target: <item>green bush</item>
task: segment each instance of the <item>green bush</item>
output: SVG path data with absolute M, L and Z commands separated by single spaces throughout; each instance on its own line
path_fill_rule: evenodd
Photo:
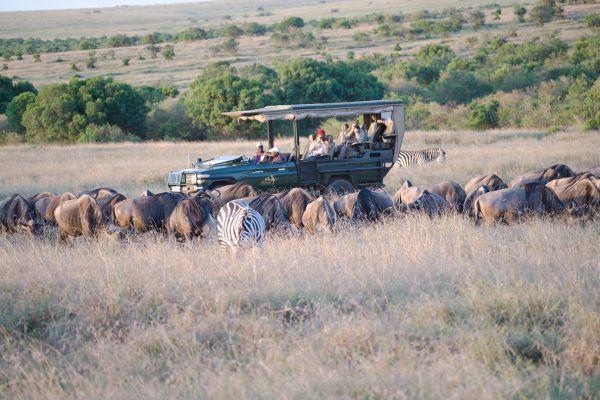
M 28 105 L 23 117 L 22 125 L 26 128 L 26 140 L 33 142 L 56 142 L 69 143 L 77 141 L 79 134 L 85 131 L 86 127 L 91 124 L 102 125 L 108 124 L 117 126 L 126 132 L 142 134 L 145 128 L 147 109 L 145 98 L 128 84 L 114 81 L 110 78 L 92 78 L 85 80 L 72 79 L 68 84 L 55 84 L 44 87 L 38 94 L 34 103 Z
M 29 92 L 36 93 L 37 91 L 31 83 L 27 81 L 16 81 L 10 78 L 0 75 L 0 114 L 4 114 L 6 112 L 8 104 L 10 103 L 12 99 L 22 93 Z
M 480 103 L 474 102 L 469 105 L 469 111 L 468 118 L 470 127 L 477 130 L 497 128 L 499 120 L 499 111 L 500 105 L 498 101 L 494 99 L 492 99 L 484 103 Z
M 165 45 L 161 53 L 162 54 L 164 59 L 167 60 L 171 60 L 173 59 L 175 55 L 174 46 L 169 44 L 167 45 Z
M 587 27 L 591 29 L 595 29 L 600 28 L 600 14 L 595 13 L 593 14 L 589 14 L 584 18 L 584 22 Z
M 476 98 L 481 97 L 491 92 L 493 88 L 485 82 L 476 78 L 474 74 L 468 71 L 455 70 L 450 72 L 437 82 L 433 87 L 434 97 L 441 104 L 451 103 L 458 104 L 465 104 Z
M 36 98 L 36 94 L 31 92 L 24 92 L 13 98 L 7 107 L 6 114 L 8 122 L 11 128 L 20 133 L 25 133 L 25 128 L 22 124 L 23 115 L 30 104 L 34 103 Z
M 207 138 L 206 131 L 195 126 L 192 120 L 186 113 L 186 109 L 185 105 L 181 100 L 173 99 L 167 99 L 159 104 L 157 108 L 150 112 L 148 116 L 148 127 L 146 135 L 146 139 L 159 140 L 183 140 L 187 141 L 202 140 Z

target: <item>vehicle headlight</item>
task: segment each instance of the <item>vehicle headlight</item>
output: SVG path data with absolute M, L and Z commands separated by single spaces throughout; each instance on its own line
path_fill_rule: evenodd
M 211 176 L 207 174 L 198 174 L 197 176 L 198 180 L 202 180 L 207 179 Z

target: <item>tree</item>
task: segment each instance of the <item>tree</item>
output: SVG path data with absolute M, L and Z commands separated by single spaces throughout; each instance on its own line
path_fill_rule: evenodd
M 8 104 L 10 103 L 13 98 L 21 94 L 27 92 L 37 93 L 37 91 L 31 83 L 27 81 L 13 81 L 13 79 L 0 75 L 0 115 L 6 112 Z
M 26 110 L 28 105 L 34 103 L 36 98 L 36 94 L 32 92 L 24 92 L 13 98 L 7 107 L 6 114 L 9 125 L 17 132 L 22 133 L 25 131 L 25 127 L 22 124 L 23 115 Z
M 254 137 L 260 130 L 260 125 L 256 123 L 245 123 L 229 118 L 223 117 L 222 113 L 233 110 L 260 108 L 273 103 L 273 96 L 267 93 L 263 84 L 255 80 L 241 78 L 235 74 L 235 70 L 227 64 L 222 63 L 218 65 L 211 65 L 193 81 L 185 99 L 186 112 L 193 122 L 195 126 L 206 131 L 215 136 Z
M 152 58 L 156 58 L 158 53 L 162 50 L 161 49 L 160 47 L 153 44 L 146 46 L 146 51 L 147 49 L 150 53 Z
M 241 28 L 236 25 L 231 24 L 233 25 L 227 25 L 219 30 L 219 36 L 222 36 L 232 38 L 236 38 L 244 33 L 244 32 Z
M 268 28 L 264 25 L 256 22 L 251 22 L 243 25 L 243 30 L 246 35 L 257 36 L 261 36 L 265 34 Z
M 229 38 L 224 41 L 221 46 L 224 51 L 230 53 L 234 54 L 238 52 L 239 42 L 232 38 Z
M 518 22 L 522 23 L 525 22 L 525 16 L 527 12 L 527 9 L 521 5 L 519 4 L 514 4 L 513 6 L 514 14 L 516 15 Z
M 169 44 L 167 44 L 163 49 L 161 54 L 162 54 L 165 60 L 171 60 L 173 59 L 175 55 L 174 46 Z
M 471 12 L 468 16 L 467 19 L 469 23 L 474 30 L 477 30 L 481 28 L 485 23 L 485 14 L 481 11 L 479 10 Z
M 68 84 L 55 84 L 44 87 L 38 94 L 34 103 L 28 105 L 23 115 L 22 124 L 26 129 L 26 137 L 28 141 L 37 142 L 54 142 L 71 143 L 77 141 L 79 136 L 89 124 L 103 125 L 108 124 L 116 126 L 125 131 L 135 133 L 141 133 L 145 130 L 146 115 L 148 111 L 144 98 L 128 84 L 114 81 L 110 78 L 93 78 L 85 80 L 72 79 Z
M 492 129 L 498 127 L 499 119 L 499 112 L 500 104 L 498 100 L 492 99 L 485 103 L 478 103 L 474 102 L 469 105 L 469 124 L 471 128 L 479 130 L 484 129 Z
M 555 0 L 538 0 L 534 7 L 529 11 L 529 17 L 531 21 L 535 22 L 537 26 L 542 26 L 546 23 L 552 21 L 557 13 L 557 8 Z
M 497 8 L 494 12 L 494 20 L 499 20 L 502 13 L 502 9 L 501 8 Z
M 464 104 L 475 98 L 483 96 L 491 92 L 493 88 L 488 84 L 482 81 L 478 80 L 472 72 L 461 70 L 452 70 L 433 87 L 434 97 L 439 103 L 445 104 L 447 103 Z
M 95 51 L 91 51 L 88 55 L 88 59 L 86 61 L 86 67 L 89 69 L 94 69 L 96 66 L 96 55 Z

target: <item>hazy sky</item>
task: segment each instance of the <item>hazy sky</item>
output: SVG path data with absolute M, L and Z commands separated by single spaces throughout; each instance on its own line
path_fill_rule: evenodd
M 207 0 L 0 0 L 0 12 L 5 11 L 12 11 L 64 9 L 83 8 L 109 7 L 119 5 L 144 5 L 161 4 L 184 3 L 202 1 Z

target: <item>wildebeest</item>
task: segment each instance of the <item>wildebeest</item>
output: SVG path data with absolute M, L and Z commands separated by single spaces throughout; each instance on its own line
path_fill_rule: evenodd
M 600 166 L 599 166 L 592 168 L 588 170 L 588 172 L 596 176 L 596 178 L 600 178 Z
M 218 193 L 218 195 L 214 203 L 217 208 L 221 207 L 228 202 L 232 200 L 240 199 L 245 198 L 251 198 L 257 196 L 258 192 L 249 184 L 244 182 L 237 182 L 237 183 L 229 185 L 222 186 L 215 189 Z
M 167 227 L 168 232 L 176 237 L 178 241 L 183 241 L 186 239 L 192 239 L 196 237 L 204 237 L 208 236 L 210 230 L 216 223 L 213 213 L 213 206 L 210 194 L 203 192 L 199 192 L 189 198 L 183 200 L 178 203 L 169 217 Z
M 311 234 L 319 233 L 332 232 L 336 221 L 336 216 L 334 211 L 327 199 L 321 196 L 308 204 L 302 218 L 302 222 L 307 232 Z
M 552 189 L 560 200 L 565 204 L 573 203 L 582 208 L 585 213 L 594 216 L 600 211 L 600 189 L 592 179 L 574 179 L 575 177 L 571 178 L 564 178 L 570 182 L 563 182 L 561 185 L 551 186 L 554 181 L 547 184 L 546 186 Z
M 554 191 L 543 184 L 535 183 L 531 183 L 486 193 L 477 198 L 474 203 L 473 208 L 475 216 L 477 222 L 483 221 L 487 223 L 502 222 L 507 223 L 529 215 L 548 215 L 552 216 L 561 214 L 578 215 L 580 210 L 577 208 L 567 208 L 563 202 L 558 198 Z
M 36 218 L 35 210 L 31 203 L 27 201 L 24 197 L 18 194 L 14 194 L 10 198 L 6 199 L 0 203 L 0 228 L 1 228 L 9 232 L 16 232 L 22 230 L 35 235 L 41 234 L 42 224 L 40 220 Z
M 141 193 L 139 197 L 146 197 L 153 196 L 154 194 L 154 193 L 147 189 L 145 190 Z
M 252 208 L 242 200 L 234 200 L 225 204 L 220 210 L 217 216 L 217 232 L 219 244 L 223 249 L 256 244 L 260 245 L 264 242 L 265 230 L 265 223 L 260 213 Z
M 408 179 L 396 193 L 394 197 L 394 201 L 396 204 L 396 208 L 401 211 L 419 211 L 425 213 L 431 217 L 434 215 L 444 212 L 448 207 L 448 205 L 443 197 L 435 193 L 430 191 L 425 186 L 413 186 L 411 182 Z
M 561 186 L 571 185 L 577 182 L 584 180 L 588 180 L 592 182 L 597 186 L 600 182 L 600 180 L 593 174 L 589 172 L 583 172 L 570 177 L 553 180 L 547 183 L 546 186 L 551 187 L 549 188 L 555 189 Z
M 462 212 L 464 202 L 466 198 L 466 194 L 460 184 L 454 181 L 444 181 L 439 183 L 432 185 L 426 187 L 427 190 L 438 195 L 443 198 L 448 206 L 454 208 L 458 213 Z
M 123 194 L 119 193 L 115 193 L 110 196 L 106 197 L 101 197 L 96 200 L 99 207 L 100 207 L 102 213 L 104 224 L 114 224 L 114 209 L 116 205 L 123 201 L 127 199 Z
M 115 194 L 117 194 L 117 191 L 111 188 L 105 187 L 102 187 L 98 188 L 85 191 L 80 192 L 76 195 L 79 197 L 85 195 L 87 195 L 91 197 L 96 200 L 99 200 L 105 198 L 110 197 Z
M 530 183 L 536 183 L 545 184 L 553 180 L 572 176 L 576 175 L 572 169 L 563 164 L 557 164 L 549 167 L 534 170 L 527 172 L 522 175 L 515 178 L 510 182 L 509 187 L 514 187 Z
M 286 232 L 290 230 L 291 226 L 287 212 L 281 201 L 274 194 L 265 193 L 249 199 L 241 199 L 244 201 L 253 209 L 259 212 L 263 218 L 265 223 L 265 227 L 267 231 L 271 231 Z
M 139 234 L 151 230 L 164 231 L 167 225 L 169 217 L 179 202 L 186 198 L 184 195 L 178 193 L 164 192 L 148 197 L 142 197 L 133 199 L 131 206 L 131 222 L 134 228 Z M 120 209 L 119 205 L 125 202 L 121 202 L 115 209 L 115 217 Z M 123 227 L 119 216 L 118 224 Z
M 491 191 L 486 185 L 482 185 L 477 189 L 470 192 L 467 196 L 463 204 L 462 212 L 467 215 L 471 217 L 475 217 L 473 209 L 473 205 L 476 199 L 482 195 Z
M 290 190 L 276 195 L 283 205 L 288 215 L 289 221 L 291 224 L 299 228 L 302 228 L 302 217 L 308 204 L 314 200 L 314 198 L 307 190 L 300 188 L 294 188 Z
M 401 212 L 412 211 L 425 213 L 430 217 L 441 214 L 443 212 L 447 209 L 446 201 L 439 195 L 421 187 L 408 186 L 406 184 L 399 190 L 397 192 L 394 199 L 396 209 Z
M 52 198 L 55 194 L 51 192 L 41 192 L 37 194 L 28 198 L 27 199 L 28 203 L 34 208 L 35 215 L 37 220 L 44 221 L 45 211 Z
M 507 186 L 502 179 L 498 176 L 494 174 L 490 174 L 488 175 L 478 176 L 471 179 L 465 186 L 464 191 L 468 195 L 475 190 L 482 186 L 486 186 L 489 191 L 493 191 L 502 189 L 507 188 Z
M 84 195 L 75 199 L 65 201 L 56 208 L 54 212 L 55 219 L 59 229 L 60 235 L 60 239 L 63 240 L 70 236 L 74 237 L 83 235 L 86 236 L 94 236 L 103 224 L 102 219 L 102 213 L 96 201 L 90 195 Z
M 349 193 L 343 196 L 334 203 L 334 209 L 338 215 L 348 218 L 354 221 L 361 220 L 365 220 L 374 221 L 379 219 L 383 214 L 392 212 L 394 205 L 393 201 L 386 192 L 378 190 L 372 191 L 366 188 L 362 188 L 359 192 Z
M 66 192 L 62 194 L 50 197 L 50 200 L 47 205 L 44 214 L 44 220 L 51 223 L 55 223 L 54 211 L 64 202 L 78 198 L 76 197 L 78 196 L 71 192 Z

